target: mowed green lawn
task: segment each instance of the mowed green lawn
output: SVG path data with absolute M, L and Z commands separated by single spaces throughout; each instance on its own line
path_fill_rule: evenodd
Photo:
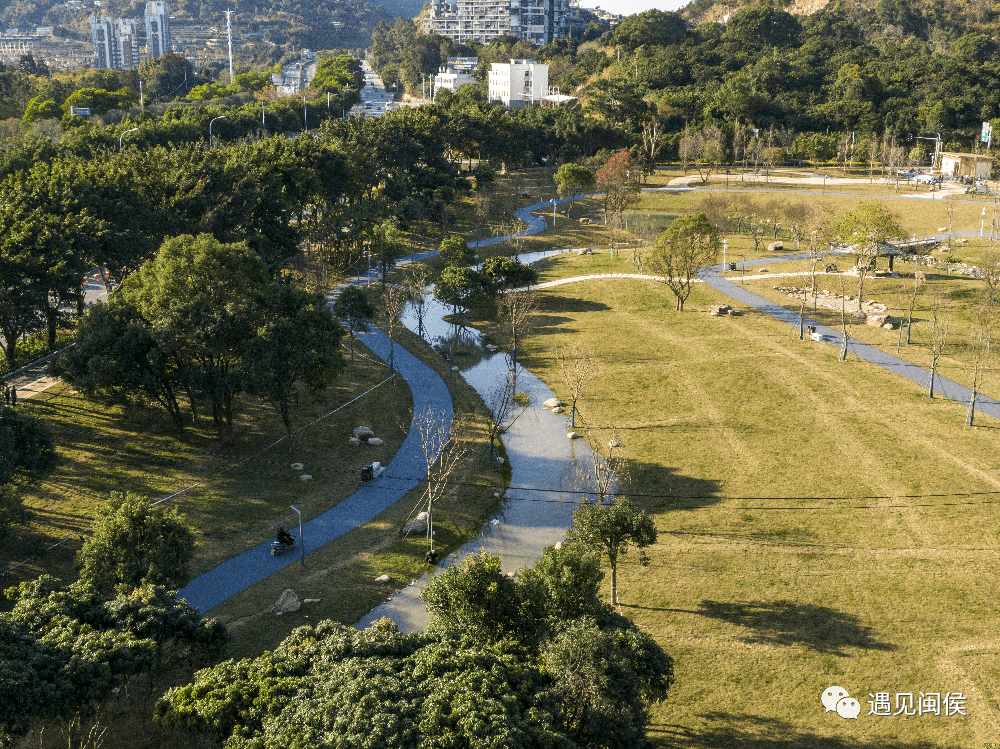
M 567 393 L 554 357 L 561 345 L 595 349 L 602 369 L 583 397 L 581 409 L 586 423 L 616 429 L 634 463 L 633 494 L 655 516 L 660 538 L 645 569 L 629 554 L 618 576 L 624 613 L 649 630 L 675 659 L 677 682 L 669 700 L 655 709 L 649 736 L 659 746 L 706 747 L 969 747 L 996 740 L 1000 714 L 994 677 L 1000 668 L 996 583 L 1000 522 L 1000 480 L 997 429 L 965 429 L 951 401 L 922 399 L 914 385 L 853 358 L 841 363 L 830 346 L 796 339 L 788 327 L 751 310 L 739 317 L 710 318 L 708 306 L 726 300 L 709 288 L 698 287 L 680 314 L 666 288 L 651 282 L 607 279 L 541 290 L 540 324 L 522 361 L 565 399 Z M 897 693 L 963 693 L 966 715 L 869 716 L 869 693 L 889 692 L 894 713 Z M 541 280 L 612 269 L 607 259 L 571 255 L 545 262 Z M 825 712 L 819 697 L 831 685 L 841 686 L 862 704 L 857 721 Z

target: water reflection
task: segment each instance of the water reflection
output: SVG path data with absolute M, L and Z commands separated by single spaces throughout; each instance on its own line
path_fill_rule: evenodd
M 546 547 L 562 540 L 572 521 L 572 512 L 581 498 L 577 479 L 578 465 L 585 468 L 591 460 L 591 450 L 584 441 L 568 439 L 569 421 L 566 414 L 554 414 L 542 405 L 553 393 L 544 383 L 528 371 L 518 367 L 517 390 L 528 395 L 529 404 L 502 438 L 512 471 L 511 483 L 500 513 L 484 526 L 479 537 L 450 554 L 441 567 L 462 562 L 468 554 L 481 550 L 500 556 L 504 572 L 513 572 L 536 561 Z M 434 345 L 462 345 L 469 353 L 453 360 L 464 378 L 487 403 L 489 393 L 508 376 L 510 361 L 504 353 L 491 353 L 483 347 L 481 334 L 475 329 L 447 322 L 442 318 L 452 314 L 452 308 L 433 298 L 431 286 L 427 288 L 423 325 L 424 338 Z M 386 615 L 404 631 L 414 631 L 427 626 L 427 614 L 418 592 L 430 581 L 426 574 L 367 615 L 357 626 L 363 627 Z M 402 318 L 403 324 L 414 333 L 418 332 L 417 316 L 411 302 Z M 522 262 L 531 262 L 565 252 L 561 250 L 521 255 Z

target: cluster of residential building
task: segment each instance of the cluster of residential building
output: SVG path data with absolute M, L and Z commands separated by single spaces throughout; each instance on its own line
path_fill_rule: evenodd
M 159 57 L 171 48 L 169 10 L 166 0 L 152 0 L 145 5 L 144 23 L 138 19 L 121 18 L 115 19 L 108 16 L 90 16 L 90 23 L 92 40 L 94 47 L 94 68 L 137 69 L 142 59 Z
M 558 90 L 548 87 L 548 65 L 529 59 L 512 59 L 507 63 L 493 63 L 488 73 L 488 99 L 491 103 L 500 104 L 509 109 L 518 109 L 533 105 L 556 105 L 566 103 L 574 98 L 560 95 Z M 463 85 L 477 83 L 473 73 L 479 68 L 479 57 L 448 57 L 446 65 L 441 67 L 433 79 L 432 98 L 442 90 L 456 91 Z

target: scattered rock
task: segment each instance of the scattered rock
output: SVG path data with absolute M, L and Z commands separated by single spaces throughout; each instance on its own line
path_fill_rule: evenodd
M 718 304 L 710 306 L 710 316 L 722 316 L 726 315 L 731 316 L 735 314 L 735 310 L 727 304 Z
M 500 498 L 501 496 L 502 495 L 498 492 L 495 492 L 493 496 L 495 497 L 493 498 Z
M 421 531 L 425 532 L 427 528 L 427 512 L 422 512 L 417 515 L 415 519 L 411 520 L 404 524 L 403 530 L 404 534 L 412 533 L 417 531 Z
M 367 439 L 367 444 L 371 446 L 379 446 L 383 445 L 383 441 L 379 438 L 375 437 L 371 437 Z
M 491 525 L 496 526 L 500 524 L 500 520 L 495 518 L 491 520 Z
M 366 426 L 357 426 L 353 431 L 354 436 L 362 439 L 374 436 L 374 432 L 370 427 Z
M 859 310 L 855 312 L 850 316 L 857 321 L 866 321 L 868 316 L 865 312 Z
M 891 330 L 893 327 L 893 319 L 891 315 L 887 314 L 871 314 L 867 316 L 866 324 L 875 327 L 887 327 Z
M 562 542 L 560 541 L 558 542 L 555 543 L 554 547 L 557 551 L 558 550 L 562 549 Z
M 303 599 L 303 603 L 314 603 L 322 601 L 320 600 L 322 599 L 314 598 L 306 598 L 308 599 Z
M 361 440 L 358 438 L 353 436 L 349 438 L 349 443 L 351 446 L 358 447 L 361 445 Z
M 772 252 L 775 251 L 784 250 L 784 245 L 782 241 L 777 241 L 769 244 L 767 249 Z
M 285 589 L 274 606 L 269 610 L 273 613 L 279 614 L 296 611 L 302 606 L 296 594 L 290 589 Z
M 564 411 L 563 407 L 559 406 L 556 407 L 551 409 L 552 414 L 560 414 L 564 412 Z
M 375 578 L 375 582 L 381 584 L 388 584 L 392 581 L 388 574 L 384 574 Z
M 550 409 L 565 405 L 557 398 L 553 397 L 554 398 L 550 398 L 543 402 L 543 407 Z
M 505 461 L 506 460 L 502 457 L 496 457 L 496 460 L 498 464 L 503 465 Z
M 494 353 L 498 351 L 498 347 L 492 344 L 487 344 L 485 348 L 492 353 Z
M 922 284 L 926 283 L 926 276 L 924 272 L 919 270 L 914 273 L 915 280 L 917 284 Z
M 583 225 L 588 225 L 591 223 L 591 219 L 588 217 L 582 217 L 579 219 L 579 223 Z
M 310 474 L 303 474 L 299 477 L 301 481 L 311 481 L 314 477 Z
M 304 469 L 304 464 L 300 463 L 293 463 L 290 468 L 294 471 L 300 471 Z
M 579 437 L 578 433 L 574 431 L 571 431 L 567 433 L 567 438 L 571 440 L 576 439 Z
M 609 448 L 613 448 L 622 447 L 623 443 L 613 437 L 608 443 Z

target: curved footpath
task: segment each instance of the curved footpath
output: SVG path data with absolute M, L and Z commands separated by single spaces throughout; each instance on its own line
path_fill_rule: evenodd
M 379 477 L 328 510 L 303 524 L 306 554 L 326 544 L 384 512 L 420 482 L 413 479 L 393 478 L 389 476 L 413 476 L 417 474 L 421 454 L 419 436 L 412 425 L 403 443 L 386 468 L 386 476 Z M 177 593 L 203 613 L 280 569 L 299 562 L 299 550 L 276 557 L 270 555 L 270 539 L 200 575 Z M 429 408 L 451 419 L 454 407 L 447 386 L 437 373 L 396 343 L 393 364 L 411 389 L 414 413 L 420 413 Z M 371 333 L 359 335 L 359 339 L 384 361 L 388 361 L 390 343 L 388 337 L 374 326 Z
M 417 480 L 396 477 L 415 475 L 421 454 L 417 429 L 412 425 L 400 449 L 386 467 L 385 473 L 330 509 L 303 524 L 306 553 L 321 547 L 377 516 L 390 507 L 418 484 Z M 201 575 L 179 591 L 179 595 L 203 613 L 273 573 L 299 560 L 299 555 L 293 553 L 275 557 L 270 554 L 271 538 Z M 413 413 L 420 413 L 429 408 L 449 419 L 453 416 L 453 406 L 447 386 L 438 374 L 397 343 L 395 347 L 394 366 L 410 388 L 413 399 Z M 546 222 L 533 216 L 530 212 L 545 208 L 548 204 L 542 203 L 518 209 L 514 214 L 528 226 L 515 236 L 525 236 L 543 231 L 547 226 Z M 389 338 L 373 325 L 371 332 L 358 336 L 383 362 L 389 359 Z M 437 255 L 436 250 L 407 256 L 398 264 L 403 265 Z M 469 243 L 474 247 L 506 241 L 507 235 Z M 331 300 L 346 286 L 358 281 L 344 283 L 330 295 Z
M 420 453 L 417 432 L 413 426 L 383 475 L 322 514 L 303 524 L 307 554 L 379 515 L 419 483 L 415 480 L 393 477 L 412 475 Z M 565 431 L 565 417 L 557 417 L 549 424 L 547 413 L 534 412 L 528 419 L 536 433 L 543 424 L 551 439 L 531 440 L 520 448 L 514 443 L 507 446 L 518 480 L 512 483 L 510 497 L 518 490 L 529 493 L 523 499 L 543 499 L 536 494 L 537 487 L 549 486 L 571 462 L 588 449 L 585 444 L 577 447 L 555 433 Z M 270 539 L 196 578 L 178 593 L 203 613 L 265 577 L 298 560 L 298 555 L 270 556 Z M 394 363 L 413 393 L 415 414 L 429 408 L 450 416 L 454 413 L 449 391 L 441 377 L 398 344 Z M 718 274 L 722 266 L 713 266 L 704 277 L 704 281 L 727 296 L 792 325 L 798 326 L 798 314 L 751 293 Z M 407 630 L 421 626 L 427 619 L 417 595 L 421 586 L 416 582 L 370 613 L 359 626 L 387 613 Z M 930 372 L 851 338 L 848 349 L 857 356 L 921 385 L 926 385 Z M 559 506 L 558 517 L 546 518 L 542 535 L 548 543 L 561 539 L 574 501 L 561 496 L 554 502 L 508 502 L 505 516 L 513 506 L 540 508 L 547 504 Z M 519 208 L 514 214 L 528 226 L 514 236 L 528 236 L 546 230 L 548 222 L 532 214 L 550 207 L 551 201 Z M 936 392 L 955 401 L 969 403 L 972 391 L 947 379 L 935 377 Z M 381 359 L 388 360 L 389 338 L 374 326 L 372 332 L 359 337 Z M 443 563 L 450 565 L 474 549 L 483 547 L 491 534 L 488 526 L 482 539 L 477 539 L 449 556 Z M 1000 402 L 979 394 L 976 410 L 1000 419 Z M 827 341 L 842 346 L 841 333 L 807 319 Z M 543 382 L 532 379 L 531 386 L 538 403 L 553 395 Z M 795 255 L 778 258 L 749 259 L 743 265 L 752 267 L 806 256 Z M 507 241 L 508 235 L 470 242 L 471 248 Z M 436 251 L 414 254 L 400 261 L 401 265 L 431 257 Z M 515 533 L 530 533 L 529 526 L 522 517 Z M 972 235 L 976 232 L 954 232 L 952 236 Z M 518 565 L 530 563 L 530 559 L 517 559 Z

